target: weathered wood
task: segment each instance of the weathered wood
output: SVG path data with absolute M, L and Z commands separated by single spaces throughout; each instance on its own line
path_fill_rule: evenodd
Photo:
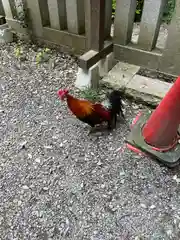
M 68 31 L 72 33 L 78 34 L 82 34 L 85 33 L 85 17 L 84 4 L 84 0 L 66 0 L 66 5 L 67 21 Z
M 49 16 L 47 0 L 28 0 L 27 3 L 27 7 L 29 11 L 29 15 L 32 27 L 33 34 L 37 37 L 42 37 L 43 33 L 43 26 L 45 26 L 50 25 L 49 20 Z
M 6 22 L 5 17 L 0 15 L 0 25 L 7 23 Z
M 91 47 L 91 0 L 84 0 L 85 16 L 85 32 L 87 40 L 86 44 L 87 43 L 86 49 L 89 50 Z
M 112 21 L 112 0 L 105 0 L 105 17 L 104 24 L 105 28 L 104 39 L 108 39 L 110 36 Z
M 43 34 L 42 36 L 44 39 L 56 44 L 67 46 L 74 49 L 78 52 L 82 51 L 84 52 L 86 48 L 86 40 L 85 36 L 73 34 L 66 31 L 61 31 L 47 27 L 43 27 Z
M 160 63 L 159 69 L 162 71 L 167 72 L 165 73 L 175 74 L 179 75 L 180 71 L 180 66 L 179 68 L 180 62 L 180 0 L 176 0 L 176 5 L 175 12 L 172 19 L 171 23 L 168 30 L 168 36 L 165 49 L 164 48 L 162 60 Z
M 2 0 L 0 0 L 0 15 L 5 16 L 4 8 L 3 5 Z
M 105 0 L 92 0 L 90 1 L 91 5 L 91 49 L 93 50 L 100 51 L 103 49 L 104 45 L 104 39 L 105 33 L 104 35 L 105 29 L 104 25 L 105 13 Z
M 131 40 L 132 33 L 136 7 L 136 0 L 116 0 L 116 8 L 114 26 L 114 43 L 117 44 L 125 45 L 129 43 Z
M 6 1 L 10 1 L 9 2 L 11 9 L 13 17 L 13 18 L 17 18 L 18 14 L 17 10 L 16 1 L 14 0 L 8 0 Z
M 41 15 L 42 22 L 42 26 L 50 26 L 49 13 L 48 9 L 48 5 L 47 0 L 38 0 L 39 2 L 39 7 Z
M 78 64 L 82 69 L 87 70 L 92 66 L 95 64 L 101 59 L 105 57 L 110 53 L 113 51 L 113 46 L 112 42 L 106 41 L 104 45 L 104 48 L 99 52 L 98 52 L 94 50 L 90 50 L 81 56 L 80 56 L 79 60 L 79 64 Z
M 49 17 L 50 19 L 50 26 L 55 29 L 63 30 L 67 28 L 67 22 L 66 9 L 66 5 L 65 0 L 48 0 Z
M 15 2 L 14 0 L 8 1 L 10 0 L 2 0 L 2 4 L 4 9 L 4 12 L 6 16 L 6 18 L 11 19 L 16 18 L 17 16 L 17 14 Z
M 138 42 L 139 45 L 142 49 L 151 51 L 151 50 L 155 48 L 157 40 L 159 33 L 161 23 L 162 19 L 163 11 L 165 6 L 166 0 L 146 0 L 145 2 L 144 0 L 144 5 L 142 17 L 140 25 L 140 32 Z
M 104 58 L 110 53 L 113 51 L 113 46 L 112 42 L 106 41 L 104 43 L 105 37 L 106 37 L 110 35 L 110 30 L 111 20 L 109 27 L 107 23 L 106 27 L 104 24 L 105 22 L 105 9 L 106 7 L 106 12 L 109 5 L 112 10 L 112 6 L 105 0 L 98 0 L 100 1 L 92 0 L 86 0 L 85 3 L 85 8 L 87 20 L 86 21 L 86 32 L 88 47 L 90 50 L 83 55 L 79 58 L 79 65 L 81 69 L 87 70 L 94 65 L 103 58 Z M 107 5 L 105 5 L 105 2 L 107 2 Z
M 158 69 L 159 65 L 159 62 L 162 56 L 162 54 L 154 51 L 151 52 L 142 50 L 134 47 L 134 45 L 129 44 L 128 46 L 116 45 L 115 43 L 114 48 L 114 58 L 120 61 L 125 62 L 136 65 L 146 67 L 150 69 Z

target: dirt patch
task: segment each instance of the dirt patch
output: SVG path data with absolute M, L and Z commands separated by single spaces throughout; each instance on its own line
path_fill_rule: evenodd
M 139 75 L 155 79 L 159 79 L 159 80 L 167 82 L 172 83 L 175 81 L 176 77 L 176 76 L 171 75 L 163 73 L 158 71 L 152 70 L 145 68 L 141 67 L 137 73 Z

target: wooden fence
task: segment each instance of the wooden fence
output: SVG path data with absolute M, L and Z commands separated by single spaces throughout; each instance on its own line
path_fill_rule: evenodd
M 113 51 L 116 59 L 122 61 L 142 66 L 151 69 L 156 70 L 175 75 L 179 75 L 180 69 L 180 0 L 176 0 L 176 9 L 171 23 L 168 28 L 168 35 L 164 49 L 157 49 L 156 45 L 159 33 L 163 11 L 167 0 L 144 0 L 144 5 L 142 17 L 140 25 L 140 31 L 137 43 L 132 43 L 132 37 L 136 5 L 136 0 L 116 0 L 116 10 L 114 24 L 114 35 L 110 38 L 111 28 L 112 0 L 21 0 L 25 3 L 29 23 L 34 37 L 41 39 L 63 46 L 67 47 L 73 50 L 77 53 L 84 53 L 80 58 L 79 63 L 81 67 L 87 69 L 111 52 Z M 9 25 L 17 31 L 22 31 L 18 20 L 18 9 L 17 4 L 18 0 L 0 0 L 0 15 L 5 15 Z

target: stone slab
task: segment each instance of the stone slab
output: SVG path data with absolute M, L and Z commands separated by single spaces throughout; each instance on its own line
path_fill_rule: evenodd
M 164 82 L 157 79 L 154 79 L 146 77 L 139 75 L 135 74 L 126 86 L 125 93 L 129 96 L 133 97 L 135 100 L 139 100 L 139 101 L 148 103 L 148 104 L 156 106 L 162 99 L 171 87 L 173 85 L 170 83 Z
M 141 68 L 138 66 L 129 64 L 122 62 L 118 62 L 108 73 L 101 81 L 102 84 L 108 85 L 113 88 L 118 89 L 122 89 L 126 87 L 126 86 L 132 78 L 138 71 Z
M 101 79 L 100 84 L 105 85 L 110 88 L 115 89 L 121 90 L 126 96 L 132 98 L 136 101 L 150 105 L 156 107 L 171 87 L 172 83 L 165 82 L 160 80 L 148 77 L 145 77 L 137 74 L 140 68 L 139 66 L 129 64 L 122 62 L 118 62 L 108 73 L 105 77 Z

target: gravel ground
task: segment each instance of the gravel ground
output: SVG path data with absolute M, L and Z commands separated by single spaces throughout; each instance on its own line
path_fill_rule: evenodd
M 171 171 L 147 158 L 138 156 L 126 149 L 119 153 L 118 148 L 122 146 L 129 130 L 124 124 L 119 125 L 117 130 L 111 133 L 105 133 L 88 136 L 87 127 L 72 116 L 67 109 L 66 104 L 60 104 L 56 95 L 56 89 L 63 87 L 74 89 L 73 85 L 77 70 L 77 65 L 75 59 L 68 55 L 57 53 L 52 54 L 55 64 L 44 63 L 38 67 L 35 61 L 35 46 L 24 46 L 24 53 L 28 59 L 20 63 L 15 57 L 14 52 L 15 44 L 0 47 L 0 82 L 1 86 L 0 111 L 0 231 L 0 240 L 44 240 L 48 239 L 95 240 L 125 240 L 142 239 L 159 240 L 180 239 L 180 203 L 178 169 Z M 125 101 L 126 119 L 130 123 L 141 107 Z

